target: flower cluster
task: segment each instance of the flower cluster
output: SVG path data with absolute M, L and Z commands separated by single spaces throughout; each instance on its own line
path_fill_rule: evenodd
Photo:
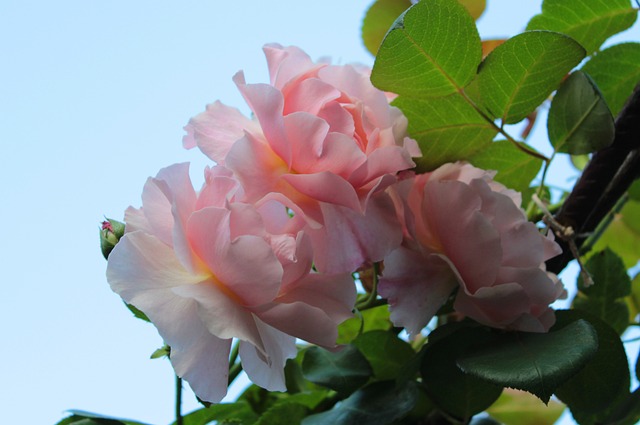
M 296 338 L 331 349 L 336 347 L 337 325 L 352 315 L 356 294 L 352 272 L 384 260 L 379 293 L 389 301 L 392 321 L 416 335 L 454 293 L 456 310 L 482 323 L 497 327 L 541 332 L 548 330 L 554 319 L 548 305 L 563 294 L 556 277 L 544 271 L 544 261 L 558 252 L 558 246 L 526 221 L 517 194 L 494 182 L 490 173 L 462 163 L 448 164 L 431 173 L 414 176 L 412 157 L 421 156 L 417 143 L 406 136 L 407 120 L 399 110 L 389 104 L 393 96 L 373 88 L 366 68 L 316 63 L 297 47 L 265 46 L 270 84 L 247 84 L 241 71 L 233 79 L 253 112 L 253 120 L 217 101 L 187 123 L 184 147 L 197 147 L 216 164 L 205 170 L 205 183 L 198 192 L 193 188 L 187 163 L 169 166 L 147 181 L 142 194 L 142 207 L 125 211 L 126 232 L 109 256 L 107 278 L 113 290 L 148 316 L 171 349 L 171 361 L 178 375 L 184 377 L 201 399 L 218 403 L 226 393 L 231 340 L 240 340 L 239 355 L 250 380 L 269 390 L 285 390 L 283 368 L 287 359 L 296 355 Z

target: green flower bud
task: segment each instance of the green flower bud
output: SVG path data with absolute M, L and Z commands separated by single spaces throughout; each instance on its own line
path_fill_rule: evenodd
M 115 220 L 106 218 L 106 220 L 101 223 L 100 236 L 100 245 L 103 256 L 107 259 L 110 253 L 124 234 L 125 227 L 124 223 L 119 222 Z

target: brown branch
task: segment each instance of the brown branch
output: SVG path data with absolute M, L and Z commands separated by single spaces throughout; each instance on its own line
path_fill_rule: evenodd
M 576 235 L 575 242 L 578 248 L 583 244 L 589 233 L 593 232 L 597 226 L 626 191 L 636 178 L 640 177 L 640 83 L 635 89 L 617 118 L 615 124 L 615 136 L 612 144 L 595 153 L 567 199 L 555 217 L 556 221 L 565 226 L 571 226 L 574 230 Z M 567 242 L 562 240 L 557 240 L 563 250 L 562 254 L 547 261 L 547 269 L 555 273 L 561 272 L 573 258 Z

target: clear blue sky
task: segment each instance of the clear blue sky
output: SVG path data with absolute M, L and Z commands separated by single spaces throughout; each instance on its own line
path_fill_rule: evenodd
M 173 373 L 167 361 L 147 359 L 162 342 L 152 326 L 133 319 L 108 286 L 104 274 L 106 264 L 99 251 L 98 226 L 104 215 L 121 220 L 125 207 L 140 204 L 140 192 L 147 177 L 174 162 L 191 161 L 194 179 L 198 183 L 206 160 L 199 152 L 182 150 L 181 139 L 186 121 L 216 99 L 247 111 L 230 77 L 243 68 L 249 82 L 267 81 L 267 72 L 260 46 L 268 42 L 299 45 L 313 57 L 330 56 L 338 63 L 357 62 L 372 65 L 372 58 L 362 47 L 359 36 L 360 23 L 370 0 L 308 2 L 287 0 L 199 1 L 3 0 L 0 6 L 0 142 L 2 147 L 0 229 L 0 264 L 3 273 L 0 318 L 2 337 L 0 360 L 2 423 L 52 424 L 62 418 L 65 409 L 76 408 L 160 424 L 169 423 L 173 417 Z M 489 8 L 480 23 L 483 36 L 509 36 L 522 30 L 528 18 L 539 10 L 540 1 L 488 0 Z M 185 412 L 199 407 L 189 391 L 184 404 Z M 625 39 L 640 40 L 638 26 Z

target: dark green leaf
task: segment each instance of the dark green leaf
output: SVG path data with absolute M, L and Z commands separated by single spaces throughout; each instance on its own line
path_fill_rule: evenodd
M 531 155 L 529 155 L 516 148 L 510 141 L 503 140 L 491 143 L 484 149 L 471 156 L 469 160 L 472 164 L 480 168 L 498 171 L 494 179 L 510 188 L 521 192 L 527 189 L 532 181 L 538 173 L 542 165 L 542 160 Z
M 620 335 L 626 330 L 629 324 L 629 310 L 627 305 L 624 300 L 608 300 L 601 298 L 578 296 L 573 303 L 573 308 L 593 314 L 613 328 Z
M 588 321 L 596 332 L 599 343 L 595 356 L 589 361 L 585 367 L 559 387 L 555 392 L 556 396 L 570 407 L 574 416 L 590 416 L 610 407 L 616 400 L 628 393 L 629 381 L 629 373 L 627 359 L 623 346 L 618 335 L 607 325 L 595 317 L 587 313 L 574 310 L 556 311 L 557 323 L 551 331 L 555 332 L 569 329 L 577 323 Z
M 630 27 L 636 19 L 636 11 L 632 8 L 629 0 L 573 0 L 569 1 L 563 0 L 544 0 L 542 7 L 542 14 L 534 16 L 527 25 L 527 30 L 547 30 L 559 32 L 569 35 L 576 40 L 591 54 L 598 49 L 607 38 Z
M 614 119 L 607 105 L 594 82 L 587 75 L 580 71 L 576 71 L 562 84 L 552 102 L 547 123 L 549 139 L 556 151 L 574 155 L 587 154 L 606 147 L 614 140 Z
M 203 425 L 208 424 L 214 421 L 221 424 L 228 422 L 232 423 L 237 422 L 238 424 L 247 425 L 252 424 L 258 420 L 258 416 L 254 413 L 249 404 L 245 401 L 240 401 L 233 403 L 214 404 L 209 407 L 201 408 L 183 416 L 183 425 Z M 176 425 L 175 421 L 170 425 Z
M 632 292 L 625 300 L 629 309 L 629 323 L 637 321 L 640 312 L 640 272 L 634 278 L 631 286 Z
M 476 20 L 482 15 L 486 8 L 486 0 L 458 0 L 467 10 L 470 15 Z
M 354 341 L 354 345 L 359 349 L 371 366 L 375 378 L 379 380 L 388 380 L 395 379 L 404 366 L 412 359 L 415 353 L 408 343 L 398 338 L 394 333 L 387 331 L 371 331 L 361 335 Z
M 640 179 L 634 182 L 629 189 L 627 193 L 628 193 L 629 199 L 633 201 L 640 201 Z
M 517 35 L 496 48 L 488 55 L 480 68 L 477 81 L 481 103 L 493 117 L 499 118 L 506 124 L 517 123 L 529 115 L 558 87 L 564 76 L 584 58 L 586 52 L 576 41 L 562 34 L 545 31 L 532 31 Z
M 302 364 L 302 371 L 305 378 L 318 385 L 329 388 L 344 394 L 349 394 L 366 383 L 372 374 L 371 367 L 363 355 L 359 352 L 357 348 L 351 345 L 347 345 L 339 352 L 333 353 L 318 347 L 311 347 L 306 350 Z
M 386 33 L 397 18 L 408 8 L 412 5 L 411 0 L 376 0 L 369 8 L 363 21 L 362 30 L 362 38 L 365 46 L 369 52 L 375 55 Z
M 624 43 L 612 46 L 600 52 L 588 61 L 581 69 L 590 75 L 597 84 L 613 114 L 617 115 L 632 92 L 634 87 L 640 79 L 640 68 L 637 63 L 640 63 L 640 43 Z
M 56 425 L 71 425 L 69 424 L 78 425 L 148 425 L 141 422 L 125 419 L 109 417 L 108 416 L 77 410 L 71 410 L 69 411 L 72 415 L 58 422 Z
M 474 21 L 462 5 L 456 1 L 446 0 L 428 0 L 414 5 L 399 18 L 387 34 L 378 52 L 371 76 L 372 83 L 379 88 L 402 95 L 418 97 L 439 97 L 458 92 L 471 81 L 481 60 L 482 51 L 480 39 Z
M 586 269 L 590 272 L 594 284 L 588 287 L 585 286 L 581 275 L 578 279 L 578 289 L 589 297 L 600 298 L 611 301 L 628 296 L 631 292 L 631 282 L 623 262 L 619 256 L 610 249 L 607 248 L 592 255 L 585 264 Z
M 340 324 L 338 328 L 339 335 L 337 341 L 338 344 L 347 344 L 351 342 L 359 335 L 361 328 L 363 332 L 374 330 L 387 330 L 391 328 L 391 323 L 389 319 L 389 311 L 388 306 L 384 305 L 366 310 L 361 313 L 361 317 L 355 317 L 347 320 Z
M 456 363 L 456 359 L 470 346 L 491 337 L 491 333 L 484 328 L 475 327 L 469 327 L 465 324 L 455 324 L 440 327 L 430 335 L 429 343 L 425 348 L 421 370 L 423 381 L 432 400 L 443 410 L 461 419 L 469 418 L 490 406 L 500 395 L 502 387 L 485 381 L 463 372 L 459 368 Z
M 407 382 L 400 386 L 395 386 L 393 382 L 376 382 L 358 390 L 331 410 L 305 418 L 301 424 L 306 425 L 387 425 L 409 413 L 413 408 L 416 402 L 418 392 L 413 382 Z
M 636 388 L 634 392 L 628 395 L 625 399 L 618 403 L 613 411 L 612 415 L 609 416 L 607 423 L 611 425 L 637 425 L 640 420 L 640 388 Z
M 293 402 L 303 406 L 309 409 L 314 409 L 326 398 L 329 393 L 329 390 L 317 390 L 315 391 L 307 391 L 302 393 L 298 393 L 293 395 L 288 395 L 282 399 L 282 402 Z
M 469 350 L 467 354 L 458 359 L 458 364 L 463 371 L 496 384 L 524 390 L 536 395 L 546 404 L 555 390 L 581 369 L 596 352 L 598 343 L 596 331 L 585 320 L 573 322 L 565 328 L 544 334 L 517 332 L 510 332 L 499 335 L 493 341 Z
M 401 96 L 394 101 L 394 105 L 401 109 L 409 121 L 408 132 L 420 145 L 423 156 L 415 159 L 420 172 L 430 171 L 445 163 L 468 159 L 474 154 L 481 150 L 486 149 L 497 133 L 496 128 L 488 121 L 459 94 L 456 93 L 445 97 L 425 99 L 419 99 Z
M 279 400 L 279 398 L 276 394 L 256 385 L 250 385 L 240 396 L 238 399 L 239 402 L 244 402 L 248 403 L 252 411 L 259 415 L 263 413 Z

